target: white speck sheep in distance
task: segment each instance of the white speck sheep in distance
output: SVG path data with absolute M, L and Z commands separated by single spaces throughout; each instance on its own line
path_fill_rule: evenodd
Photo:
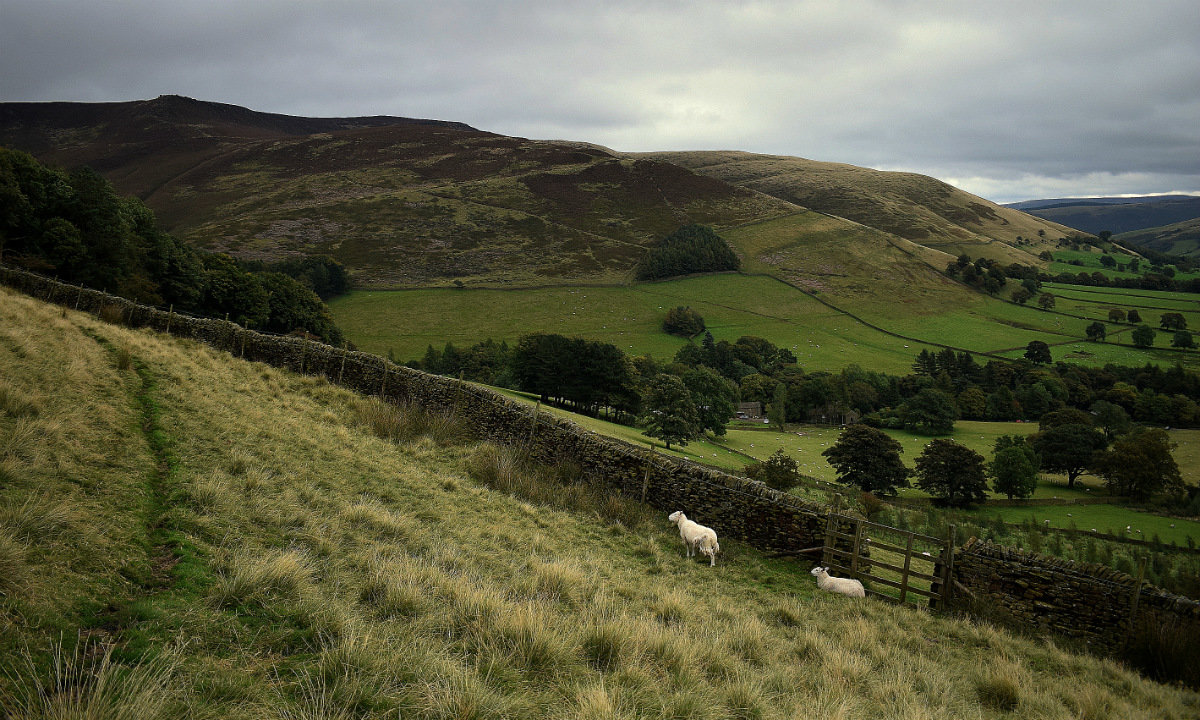
M 690 520 L 686 516 L 682 511 L 675 511 L 669 515 L 668 519 L 677 525 L 682 539 L 687 549 L 687 556 L 692 558 L 697 550 L 710 558 L 710 566 L 715 566 L 715 556 L 720 550 L 716 534 L 714 530 Z
M 851 597 L 865 598 L 865 591 L 861 582 L 857 579 L 832 577 L 828 573 L 828 568 L 817 566 L 810 571 L 817 579 L 818 587 L 823 590 L 839 593 Z

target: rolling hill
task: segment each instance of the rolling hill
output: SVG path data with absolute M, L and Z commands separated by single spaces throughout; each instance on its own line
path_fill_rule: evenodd
M 1070 229 L 984 200 L 931 177 L 910 173 L 880 171 L 856 166 L 791 157 L 735 152 L 666 152 L 648 154 L 653 157 L 832 216 L 843 218 L 955 257 L 963 252 L 973 257 L 987 257 L 1007 263 L 1016 262 L 1029 264 L 1047 242 L 1075 233 Z
M 647 246 L 684 223 L 707 224 L 734 235 L 735 248 L 761 269 L 835 286 L 828 278 L 862 275 L 862 286 L 892 268 L 907 276 L 906 288 L 939 283 L 926 266 L 943 267 L 949 256 L 964 253 L 1032 264 L 1042 245 L 1064 235 L 1065 228 L 990 203 L 927 177 L 790 158 L 734 153 L 625 154 L 580 142 L 536 141 L 484 132 L 459 123 L 399 118 L 295 118 L 173 96 L 126 103 L 0 103 L 0 142 L 61 166 L 92 165 L 124 192 L 137 195 L 156 211 L 165 229 L 197 245 L 249 258 L 274 259 L 299 254 L 329 254 L 346 264 L 363 287 L 445 287 L 455 281 L 492 287 L 572 283 L 622 283 Z M 804 247 L 804 267 L 787 258 L 789 249 Z M 765 227 L 769 239 L 737 228 Z M 787 231 L 769 223 L 786 217 Z
M 1200 257 L 1200 217 L 1163 226 L 1125 232 L 1114 236 L 1114 240 L 1122 245 L 1136 249 L 1144 248 L 1170 255 Z
M 1033 215 L 1093 234 L 1097 234 L 1106 230 L 1118 235 L 1177 223 L 1200 218 L 1200 197 L 1185 195 L 1167 195 L 1124 198 L 1098 198 L 1039 200 L 1016 203 L 1009 206 Z
M 717 568 L 687 560 L 673 527 L 659 513 L 571 482 L 571 468 L 524 467 L 511 452 L 464 438 L 461 419 L 385 405 L 311 378 L 236 359 L 194 342 L 126 329 L 0 288 L 0 713 L 6 717 L 269 718 L 744 718 L 837 717 L 918 718 L 1187 718 L 1196 715 L 1196 693 L 1146 680 L 1119 664 L 997 629 L 990 624 L 817 592 L 805 568 L 726 540 Z

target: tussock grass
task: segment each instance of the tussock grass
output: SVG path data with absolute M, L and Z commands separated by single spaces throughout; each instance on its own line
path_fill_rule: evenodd
M 127 371 L 133 366 L 133 357 L 132 353 L 128 347 L 122 346 L 116 350 L 115 361 L 117 369 L 122 372 Z
M 255 603 L 260 604 L 277 600 L 295 600 L 311 580 L 312 570 L 308 561 L 299 553 L 292 551 L 276 551 L 261 554 L 237 553 L 230 560 L 226 569 L 218 574 L 217 580 L 211 591 L 211 599 L 216 607 L 228 608 Z
M 422 437 L 428 437 L 441 447 L 464 441 L 470 436 L 465 422 L 451 410 L 429 410 L 409 402 L 394 403 L 372 397 L 356 400 L 355 408 L 360 423 L 377 437 L 399 443 L 407 443 Z
M 429 607 L 431 598 L 414 575 L 407 572 L 411 566 L 399 563 L 391 563 L 375 558 L 371 564 L 370 573 L 363 584 L 359 594 L 360 601 L 373 607 L 379 616 L 387 618 L 410 618 L 421 614 Z
M 179 658 L 171 652 L 127 668 L 113 660 L 114 646 L 103 647 L 81 640 L 68 649 L 59 641 L 54 643 L 49 678 L 38 669 L 27 650 L 12 665 L 4 667 L 4 673 L 17 690 L 10 695 L 0 694 L 0 709 L 6 717 L 59 719 L 148 720 L 170 717 L 177 695 L 172 680 L 178 669 Z
M 72 532 L 80 521 L 79 514 L 67 503 L 55 501 L 41 493 L 32 493 L 19 503 L 13 498 L 0 499 L 0 530 L 7 530 L 14 538 L 28 543 L 35 540 L 44 541 L 57 538 L 66 533 Z
M 1022 696 L 1021 688 L 1025 679 L 1025 673 L 1019 663 L 1005 658 L 997 658 L 975 678 L 975 686 L 982 705 L 1004 712 L 1014 712 L 1020 704 Z
M 0 332 L 19 335 L 24 354 L 0 351 L 0 375 L 17 388 L 39 387 L 37 416 L 0 416 L 5 430 L 24 419 L 55 424 L 53 434 L 39 433 L 19 455 L 4 459 L 0 506 L 10 519 L 0 524 L 0 658 L 27 658 L 33 669 L 0 676 L 0 701 L 6 710 L 54 685 L 49 633 L 87 628 L 112 649 L 113 677 L 140 677 L 146 661 L 189 637 L 188 651 L 171 656 L 169 713 L 179 717 L 650 718 L 914 718 L 1003 717 L 1006 700 L 979 689 L 1004 685 L 995 657 L 1011 662 L 1020 693 L 1015 711 L 1033 717 L 1188 718 L 1199 708 L 1196 694 L 1152 683 L 1114 664 L 973 623 L 816 593 L 806 567 L 761 556 L 730 540 L 727 560 L 716 568 L 687 562 L 675 528 L 659 513 L 597 491 L 569 464 L 539 468 L 488 444 L 442 445 L 428 435 L 383 442 L 358 412 L 364 401 L 328 384 L 226 357 L 190 343 L 106 325 L 76 313 L 45 312 L 37 303 L 0 293 Z M 175 459 L 165 480 L 143 434 L 138 397 L 141 376 L 150 378 L 161 439 Z M 141 375 L 117 371 L 110 348 L 129 347 Z
M 36 419 L 28 416 L 22 416 L 16 420 L 3 438 L 0 438 L 0 460 L 12 459 L 25 460 L 32 460 L 36 455 L 44 425 Z
M 585 657 L 590 665 L 601 672 L 611 672 L 621 666 L 623 658 L 635 649 L 635 644 L 630 636 L 626 624 L 613 621 L 600 621 L 583 630 L 582 649 Z
M 381 539 L 398 541 L 411 540 L 422 535 L 419 525 L 413 520 L 378 504 L 360 500 L 344 509 L 341 514 L 341 518 L 347 525 L 360 531 L 370 533 Z
M 30 395 L 21 389 L 10 384 L 7 380 L 0 378 L 0 413 L 14 418 L 31 417 L 36 417 L 40 409 L 39 403 Z
M 589 485 L 579 473 L 578 466 L 568 460 L 549 467 L 531 465 L 525 461 L 518 450 L 489 443 L 480 443 L 472 452 L 468 462 L 468 471 L 472 478 L 492 489 L 519 497 L 532 503 L 576 512 L 585 515 L 595 515 L 630 528 L 641 527 L 653 521 L 655 515 L 645 507 L 610 490 Z
M 680 590 L 675 589 L 667 591 L 660 591 L 657 595 L 649 604 L 655 618 L 665 625 L 670 626 L 684 622 L 688 619 L 689 611 L 690 597 Z
M 6 596 L 20 592 L 24 585 L 26 572 L 26 545 L 12 535 L 8 529 L 0 527 L 0 597 Z

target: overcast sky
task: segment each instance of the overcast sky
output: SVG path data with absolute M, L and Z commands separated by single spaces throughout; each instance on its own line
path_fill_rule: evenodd
M 750 2 L 697 0 L 692 2 L 618 1 L 349 0 L 318 2 L 294 0 L 0 0 L 0 101 L 125 101 L 177 94 L 273 112 L 312 116 L 394 115 L 462 121 L 483 130 L 524 137 L 581 140 L 629 151 L 738 149 L 929 174 L 1000 203 L 1031 198 L 1200 191 L 1200 0 L 954 1 L 919 0 Z

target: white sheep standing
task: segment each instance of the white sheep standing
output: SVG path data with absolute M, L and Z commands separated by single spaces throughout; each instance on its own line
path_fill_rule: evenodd
M 818 587 L 823 590 L 843 594 L 849 597 L 865 597 L 865 589 L 858 579 L 833 577 L 828 574 L 828 568 L 817 566 L 810 571 L 817 579 Z
M 715 565 L 715 556 L 720 550 L 716 534 L 714 530 L 690 520 L 686 516 L 682 511 L 675 511 L 669 515 L 668 519 L 677 525 L 682 539 L 687 549 L 687 556 L 692 558 L 697 550 L 710 558 L 710 567 Z

